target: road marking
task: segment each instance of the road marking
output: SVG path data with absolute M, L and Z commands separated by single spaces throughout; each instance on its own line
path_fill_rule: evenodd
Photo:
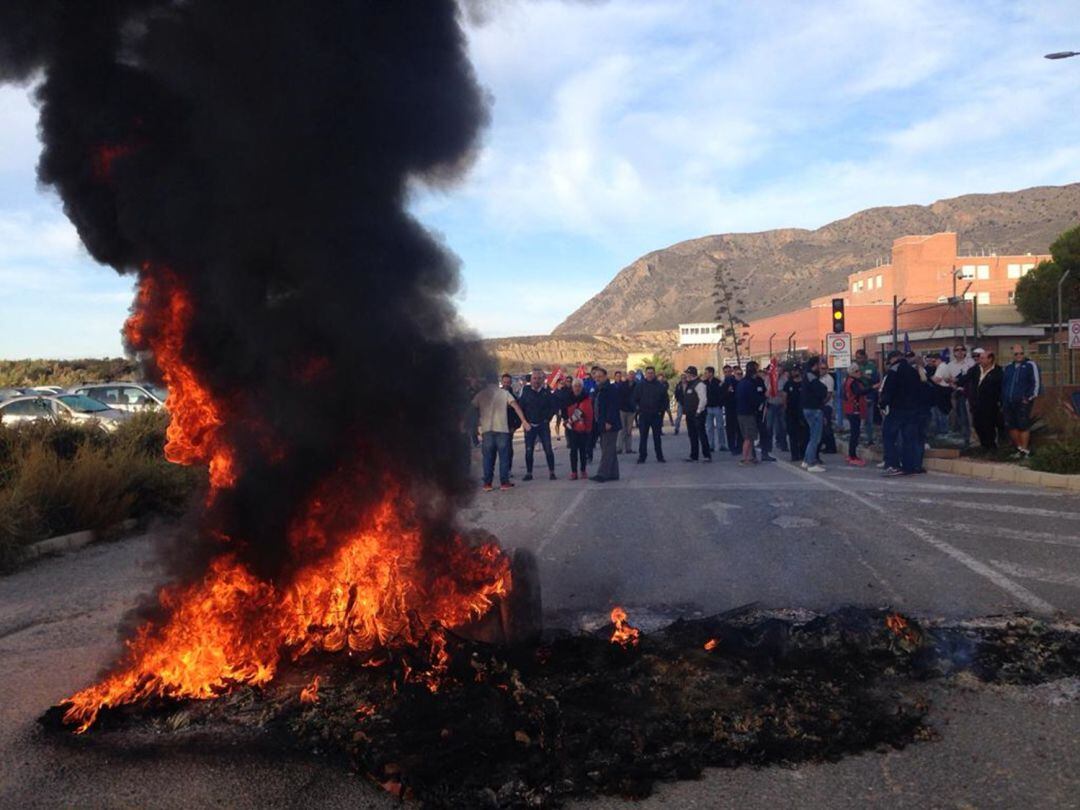
M 866 492 L 870 495 L 886 498 L 891 502 L 914 503 L 991 512 L 1013 514 L 1018 514 L 1072 520 L 1080 520 L 1080 513 L 1068 512 L 1031 507 L 1024 507 L 1005 504 L 949 500 L 943 501 L 939 498 L 928 498 L 908 496 L 878 490 Z
M 1080 588 L 1080 576 L 1043 568 L 1022 566 L 1011 562 L 998 560 L 990 560 L 991 564 L 1000 570 L 1010 575 L 1022 578 L 1032 579 L 1049 584 L 1067 585 L 1076 588 Z
M 561 532 L 564 526 L 571 516 L 576 513 L 582 501 L 588 492 L 596 490 L 582 488 L 577 494 L 564 508 L 545 534 L 537 546 L 535 553 L 538 557 L 555 537 Z
M 772 519 L 771 523 L 781 528 L 797 528 L 812 527 L 820 525 L 818 521 L 814 519 L 805 517 L 786 515 L 782 515 Z
M 1080 548 L 1080 537 L 1071 536 L 1053 533 L 1011 529 L 994 525 L 958 523 L 937 522 L 922 518 L 915 518 L 915 520 L 926 525 L 931 528 L 949 532 L 955 532 L 981 536 L 989 536 L 1004 539 L 1043 543 L 1053 545 L 1059 545 Z
M 817 481 L 821 485 L 853 498 L 867 507 L 885 516 L 932 547 L 945 554 L 977 574 L 987 579 L 1033 610 L 1050 613 L 1056 610 L 1053 606 L 1026 588 L 1010 579 L 1000 572 L 935 536 L 920 526 L 898 521 L 880 504 L 831 481 L 826 477 L 807 472 L 792 464 L 785 463 L 783 466 L 795 475 Z M 950 501 L 948 505 L 952 506 L 956 503 Z
M 711 511 L 714 515 L 719 525 L 726 526 L 731 524 L 730 510 L 742 508 L 740 506 L 717 500 L 700 506 L 701 509 Z

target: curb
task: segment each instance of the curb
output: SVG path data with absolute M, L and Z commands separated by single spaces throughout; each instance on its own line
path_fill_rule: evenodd
M 1029 469 L 1015 465 L 990 462 L 976 461 L 964 458 L 938 458 L 927 455 L 924 459 L 924 465 L 928 470 L 976 478 L 1072 491 L 1080 494 L 1080 474 L 1073 475 L 1043 472 Z M 873 450 L 865 454 L 875 461 L 881 461 L 882 455 L 879 451 Z
M 129 531 L 136 527 L 137 521 L 133 518 L 129 518 L 105 530 L 85 530 L 57 536 L 32 543 L 25 547 L 22 557 L 24 562 L 35 559 L 48 554 L 62 554 L 80 549 L 100 539 L 104 536 L 113 537 L 118 533 Z

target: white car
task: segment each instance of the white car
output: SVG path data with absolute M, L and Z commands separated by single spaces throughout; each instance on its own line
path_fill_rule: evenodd
M 94 423 L 107 432 L 113 432 L 125 421 L 130 418 L 130 414 L 108 407 L 92 398 L 73 394 L 63 394 L 58 396 L 30 396 L 20 397 L 0 403 L 0 424 L 15 426 L 34 422 L 40 420 Z
M 165 390 L 150 384 L 122 382 L 104 383 L 84 384 L 73 388 L 71 393 L 91 398 L 113 409 L 129 412 L 134 412 L 164 408 L 167 395 Z

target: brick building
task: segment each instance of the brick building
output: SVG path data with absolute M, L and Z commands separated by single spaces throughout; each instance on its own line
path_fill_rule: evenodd
M 931 341 L 939 337 L 946 343 L 971 334 L 976 320 L 985 327 L 1019 323 L 1012 301 L 1017 281 L 1042 261 L 1051 259 L 1048 255 L 1012 255 L 960 256 L 955 232 L 947 232 L 924 236 L 905 236 L 893 241 L 890 263 L 850 274 L 845 290 L 811 300 L 809 307 L 753 321 L 746 331 L 751 356 L 765 359 L 771 353 L 785 353 L 790 347 L 797 351 L 820 352 L 825 335 L 832 330 L 831 307 L 832 298 L 844 298 L 846 329 L 852 333 L 854 346 L 866 345 L 872 354 L 879 345 L 879 337 L 893 332 L 893 299 L 904 302 L 899 315 L 899 330 L 928 335 Z M 960 303 L 950 306 L 949 301 L 955 297 Z

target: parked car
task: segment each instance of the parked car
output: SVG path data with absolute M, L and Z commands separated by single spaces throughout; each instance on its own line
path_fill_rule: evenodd
M 26 391 L 26 395 L 35 394 L 42 394 L 48 396 L 53 396 L 65 393 L 65 389 L 60 386 L 54 386 L 49 385 L 45 386 L 34 386 Z
M 159 387 L 149 384 L 126 382 L 114 382 L 112 383 L 97 383 L 80 385 L 72 388 L 71 393 L 92 398 L 113 409 L 130 412 L 153 410 L 164 407 L 168 393 Z
M 73 394 L 64 394 L 57 396 L 23 396 L 0 403 L 0 424 L 15 425 L 30 423 L 40 420 L 62 421 L 96 423 L 99 427 L 107 432 L 115 431 L 122 423 L 132 416 L 128 413 L 110 408 L 98 401 L 89 397 Z

